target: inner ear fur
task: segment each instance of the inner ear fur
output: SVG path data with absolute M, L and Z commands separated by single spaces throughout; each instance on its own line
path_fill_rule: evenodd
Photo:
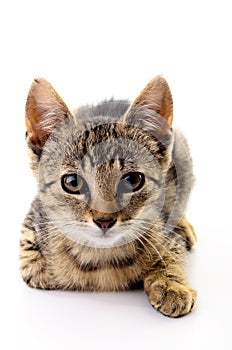
M 153 110 L 164 118 L 168 123 L 170 127 L 172 125 L 173 117 L 173 101 L 171 92 L 168 83 L 162 76 L 158 76 L 151 80 L 148 84 L 142 91 L 139 95 L 134 102 L 133 106 L 143 106 L 151 110 Z
M 34 80 L 30 88 L 28 95 L 26 104 L 25 119 L 27 132 L 26 132 L 28 144 L 34 146 L 43 147 L 47 139 L 56 127 L 59 124 L 67 118 L 71 114 L 68 108 L 61 98 L 49 82 L 42 78 L 39 78 Z
M 146 87 L 142 91 L 132 104 L 122 119 L 122 121 L 128 124 L 136 125 L 152 133 L 156 130 L 162 133 L 166 130 L 171 128 L 173 117 L 173 101 L 170 89 L 168 83 L 162 76 L 158 76 L 150 81 Z

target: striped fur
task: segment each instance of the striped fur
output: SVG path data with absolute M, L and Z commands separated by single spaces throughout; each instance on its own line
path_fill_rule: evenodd
M 128 101 L 105 101 L 97 106 L 80 107 L 73 116 L 51 85 L 42 79 L 37 79 L 32 85 L 27 102 L 26 109 L 27 140 L 31 159 L 31 165 L 39 185 L 39 191 L 23 224 L 20 246 L 20 268 L 23 279 L 31 287 L 45 289 L 108 291 L 124 290 L 142 282 L 151 304 L 165 315 L 176 317 L 186 314 L 192 309 L 196 300 L 196 293 L 188 284 L 185 274 L 185 261 L 186 251 L 192 248 L 196 240 L 193 228 L 183 216 L 193 181 L 191 161 L 185 139 L 179 132 L 173 132 L 170 126 L 172 119 L 172 102 L 170 90 L 165 80 L 159 76 L 149 84 L 130 107 Z M 136 171 L 145 174 L 145 184 L 139 191 L 129 194 L 115 192 L 116 185 L 124 175 Z M 88 193 L 77 195 L 66 193 L 61 187 L 60 180 L 64 174 L 71 174 L 76 172 L 81 175 L 88 183 Z M 103 235 L 101 229 L 95 225 L 95 220 L 100 214 L 106 217 L 113 217 L 116 224 Z

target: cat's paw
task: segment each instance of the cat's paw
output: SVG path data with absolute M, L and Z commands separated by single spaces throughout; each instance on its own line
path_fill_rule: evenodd
M 189 250 L 196 244 L 197 240 L 196 234 L 194 228 L 188 221 L 184 216 L 176 228 L 176 229 L 180 235 L 184 238 L 187 250 Z
M 34 257 L 34 261 L 30 260 L 26 260 L 24 259 L 21 263 L 20 269 L 22 278 L 27 285 L 33 288 L 46 289 L 54 289 L 51 282 L 51 278 L 50 274 L 46 271 L 45 264 L 45 260 L 44 262 L 43 258 L 39 257 L 38 258 Z
M 182 316 L 189 313 L 192 309 L 195 304 L 197 297 L 197 292 L 188 286 L 174 281 L 169 281 L 171 280 L 166 281 L 160 280 L 162 281 L 156 281 L 150 286 L 148 294 L 149 299 L 152 306 L 162 313 L 167 316 L 173 317 L 177 317 Z
M 23 279 L 30 287 L 44 289 L 54 289 L 53 286 L 52 278 L 51 274 L 48 269 L 46 260 L 35 243 L 33 233 L 27 232 L 26 238 L 21 241 L 20 246 L 20 269 L 21 275 Z

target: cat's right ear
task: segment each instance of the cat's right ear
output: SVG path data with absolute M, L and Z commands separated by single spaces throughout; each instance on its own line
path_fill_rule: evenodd
M 142 129 L 148 131 L 152 135 L 156 137 L 161 141 L 165 143 L 170 143 L 170 133 L 173 117 L 173 102 L 171 92 L 167 82 L 163 77 L 159 76 L 150 81 L 146 87 L 142 91 L 132 104 L 124 116 L 123 115 L 122 121 L 127 124 L 136 126 Z
M 42 149 L 45 143 L 49 136 L 59 124 L 63 122 L 71 113 L 66 105 L 58 94 L 49 82 L 44 79 L 40 78 L 34 80 L 30 88 L 27 99 L 26 106 L 26 113 L 25 118 L 27 133 L 26 131 L 27 140 L 29 147 Z

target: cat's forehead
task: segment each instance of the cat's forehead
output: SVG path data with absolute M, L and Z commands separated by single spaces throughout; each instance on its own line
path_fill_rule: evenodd
M 115 122 L 105 122 L 96 125 L 90 124 L 85 125 L 85 130 L 81 133 L 78 134 L 74 142 L 67 149 L 66 156 L 63 161 L 67 164 L 74 163 L 85 168 L 91 168 L 95 167 L 109 171 L 113 169 L 117 169 L 121 170 L 128 167 L 136 169 L 153 160 L 154 156 L 148 148 L 145 139 L 143 139 L 142 134 L 138 135 L 139 131 L 135 129 L 127 128 Z

